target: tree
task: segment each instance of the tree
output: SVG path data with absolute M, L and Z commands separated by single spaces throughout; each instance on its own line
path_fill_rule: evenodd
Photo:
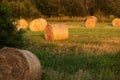
M 34 4 L 32 4 L 31 0 L 2 0 L 2 2 L 1 3 L 10 8 L 8 9 L 10 10 L 12 14 L 10 15 L 14 18 L 18 18 L 22 17 L 27 18 L 34 18 L 42 16 L 41 15 L 41 14 L 37 9 Z
M 24 43 L 24 42 L 23 39 L 24 41 L 23 36 L 23 31 L 17 31 L 16 27 L 13 25 L 11 20 L 10 13 L 7 8 L 0 4 L 0 48 L 5 47 L 14 47 L 18 48 L 23 47 Z
M 64 0 L 63 3 L 62 3 L 65 8 L 66 12 L 65 14 L 69 16 L 85 16 L 86 15 L 84 3 L 82 0 Z
M 99 9 L 105 13 L 105 15 L 111 15 L 112 14 L 116 16 L 120 16 L 120 4 L 119 6 L 120 2 L 119 0 L 96 0 L 96 5 L 98 5 L 98 9 Z
M 60 7 L 59 9 L 60 1 L 61 0 L 36 0 L 35 3 L 37 8 L 40 12 L 46 16 L 50 17 L 53 16 L 58 16 L 59 12 L 58 14 Z
M 84 3 L 83 5 L 83 0 L 36 0 L 35 3 L 36 4 L 39 11 L 43 14 L 49 17 L 52 16 L 58 16 L 62 15 L 73 16 L 82 16 L 86 15 L 85 10 Z
M 114 15 L 118 17 L 120 17 L 120 1 L 118 0 L 0 0 L 2 4 L 6 5 L 10 10 L 12 14 L 10 15 L 14 17 L 12 18 L 18 18 L 22 17 L 27 18 L 37 18 L 43 16 L 51 17 L 52 15 L 52 17 L 57 16 L 78 16 L 95 15 L 96 13 L 100 13 L 102 12 L 105 16 Z M 98 12 L 99 11 L 101 12 Z
M 86 13 L 89 15 L 94 15 L 95 12 L 97 7 L 95 1 L 97 0 L 84 0 L 84 4 L 86 9 Z

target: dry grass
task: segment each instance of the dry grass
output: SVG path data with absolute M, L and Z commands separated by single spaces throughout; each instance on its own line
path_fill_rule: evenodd
M 112 27 L 111 23 L 99 23 L 97 24 L 95 29 L 88 29 L 83 27 L 84 23 L 70 22 L 66 22 L 67 25 L 70 26 L 69 29 L 69 38 L 68 40 L 60 41 L 46 41 L 44 38 L 44 33 L 40 32 L 28 32 L 27 31 L 26 36 L 29 37 L 32 42 L 28 45 L 30 45 L 28 49 L 34 51 L 39 58 L 42 62 L 43 69 L 42 71 L 43 75 L 42 76 L 42 80 L 119 80 L 120 78 L 120 33 L 120 29 L 115 29 L 117 28 Z M 80 27 L 75 27 L 75 26 L 79 26 Z
M 99 45 L 95 44 L 84 44 L 82 47 L 83 51 L 86 53 L 93 53 L 102 54 L 107 53 L 105 54 L 110 53 L 115 53 L 120 51 L 120 49 L 118 45 L 108 44 L 103 44 Z
M 62 17 L 53 17 L 47 18 L 47 21 L 52 22 L 57 22 L 55 21 L 59 22 L 63 22 L 74 21 L 72 22 L 76 21 L 74 22 L 78 21 L 76 22 L 84 21 L 85 19 L 85 17 L 74 17 L 64 16 Z
M 41 61 L 42 67 L 42 80 L 119 80 L 120 78 L 120 29 L 116 29 L 112 27 L 111 23 L 97 23 L 96 28 L 94 29 L 88 29 L 84 28 L 84 23 L 79 22 L 79 21 L 80 19 L 75 18 L 78 22 L 68 22 L 67 25 L 69 25 L 69 39 L 62 41 L 46 41 L 44 38 L 44 33 L 42 32 L 35 32 L 27 31 L 26 35 L 24 36 L 30 39 L 30 43 L 28 44 L 27 49 L 33 51 L 38 56 Z M 21 58 L 20 60 L 18 55 L 17 59 L 11 56 L 15 56 L 10 54 L 10 50 L 6 51 L 9 54 L 3 53 L 3 55 L 8 56 L 9 60 L 4 57 L 2 58 L 0 55 L 0 75 L 0 80 L 23 80 L 25 79 L 18 79 L 19 78 L 17 77 L 22 75 L 24 76 L 25 75 L 19 72 L 24 72 L 26 71 L 20 68 L 19 68 L 18 62 L 21 63 L 22 64 Z M 31 74 L 29 80 L 38 80 L 36 79 L 32 79 L 39 74 L 35 73 L 35 72 L 40 70 L 32 69 L 34 70 L 25 73 L 30 74 Z M 36 65 L 33 63 L 26 64 L 27 60 L 23 61 L 23 68 L 25 68 L 29 65 L 34 66 Z M 13 69 L 11 68 L 13 67 L 8 67 L 10 62 L 11 64 L 9 65 L 15 64 L 16 69 Z M 30 61 L 34 61 L 34 59 L 25 52 L 26 57 L 30 57 Z M 17 78 L 17 79 L 16 79 L 8 78 L 9 74 Z M 57 19 L 60 20 L 64 20 L 69 19 L 68 17 L 61 19 Z M 10 73 L 11 69 L 15 72 L 12 74 Z M 3 77 L 2 79 L 3 75 L 2 73 L 6 74 L 4 79 Z M 17 63 L 13 63 L 17 61 L 18 61 Z M 2 62 L 5 63 L 1 64 L 1 63 Z M 16 77 L 15 75 L 19 75 Z M 6 64 L 7 65 L 3 65 L 6 63 Z
M 50 51 L 52 53 L 57 53 L 64 54 L 73 53 L 78 54 L 82 52 L 87 53 L 102 54 L 118 52 L 120 51 L 120 44 L 119 46 L 120 42 L 119 38 L 120 36 L 120 29 L 117 29 L 113 27 L 112 26 L 110 23 L 104 23 L 106 24 L 100 23 L 98 23 L 96 28 L 94 29 L 87 29 L 81 26 L 85 25 L 84 24 L 83 22 L 80 26 L 79 23 L 80 25 L 79 21 L 77 25 L 77 22 L 71 22 L 69 23 L 70 22 L 66 23 L 69 27 L 69 39 L 62 41 L 47 41 L 45 40 L 43 34 L 44 36 L 44 33 L 36 32 L 30 32 L 26 33 L 30 35 L 27 36 L 32 40 L 33 44 L 32 42 L 32 47 L 30 48 L 34 48 L 35 46 L 35 49 L 39 50 L 43 50 Z M 78 26 L 80 27 L 75 27 L 73 26 Z M 58 25 L 58 22 L 57 23 Z

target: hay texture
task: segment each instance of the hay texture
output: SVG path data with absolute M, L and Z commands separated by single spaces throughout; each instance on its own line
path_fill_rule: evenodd
M 86 20 L 85 24 L 86 28 L 95 28 L 97 22 L 97 18 L 94 16 L 88 16 L 86 19 Z
M 61 40 L 69 39 L 68 38 L 68 27 L 64 24 L 53 24 L 51 25 L 47 25 L 47 28 L 46 26 L 44 33 L 45 31 L 44 36 L 45 34 L 45 39 L 48 41 Z
M 29 26 L 30 30 L 33 31 L 44 31 L 44 30 L 47 25 L 47 21 L 45 19 L 39 18 L 41 19 L 36 19 L 31 22 Z
M 4 48 L 0 50 L 0 80 L 40 80 L 41 70 L 41 66 L 38 59 L 37 59 L 35 55 L 34 55 L 30 52 L 25 50 L 21 50 L 12 48 Z
M 17 21 L 17 28 L 18 30 L 22 29 L 26 29 L 28 27 L 28 23 L 25 19 L 21 19 Z
M 112 25 L 115 27 L 120 27 L 120 19 L 119 18 L 115 18 L 112 22 Z

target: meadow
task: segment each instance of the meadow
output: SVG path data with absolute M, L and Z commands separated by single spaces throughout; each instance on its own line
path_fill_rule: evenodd
M 97 23 L 97 24 L 95 29 L 88 29 L 84 27 L 84 22 L 48 22 L 51 23 L 64 23 L 68 25 L 69 27 L 69 39 L 60 41 L 46 41 L 44 38 L 44 33 L 42 32 L 32 32 L 28 30 L 26 30 L 25 37 L 27 37 L 27 45 L 29 45 L 30 46 L 23 48 L 29 50 L 37 55 L 37 56 L 40 60 L 42 67 L 42 80 L 120 80 L 120 28 L 116 28 L 111 25 L 111 23 L 101 23 L 103 22 Z

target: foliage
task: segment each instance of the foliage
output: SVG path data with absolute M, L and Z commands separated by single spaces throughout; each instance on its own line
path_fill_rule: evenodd
M 37 0 L 39 1 L 35 1 L 38 9 L 45 15 L 49 17 L 52 16 L 58 16 L 62 15 L 71 16 L 85 16 L 85 9 L 83 1 L 79 0 L 80 1 L 76 0 L 53 0 L 55 1 L 51 0 Z
M 10 19 L 10 14 L 7 8 L 0 4 L 0 48 L 5 47 L 20 47 L 18 48 L 23 47 L 24 43 L 23 38 L 23 31 L 22 30 L 18 31 L 17 30 L 15 26 L 13 25 L 11 19 L 10 21 L 11 17 Z
M 120 15 L 120 4 L 119 6 L 120 2 L 119 0 L 96 0 L 96 5 L 99 5 L 98 8 L 99 9 L 105 13 L 107 15 L 108 15 L 112 14 L 116 16 L 120 16 L 119 13 Z
M 80 16 L 93 15 L 100 12 L 104 12 L 103 13 L 104 16 L 115 15 L 116 17 L 120 17 L 120 1 L 118 0 L 1 0 L 1 3 L 9 7 L 10 10 L 12 14 L 10 15 L 13 17 L 17 18 L 24 17 L 29 18 L 33 18 L 45 16 L 49 17 L 64 16 Z
M 41 14 L 37 9 L 31 2 L 30 0 L 2 0 L 2 4 L 3 4 L 8 7 L 10 11 L 12 14 L 10 16 L 14 18 L 22 18 L 20 17 L 27 18 L 34 18 L 42 16 L 41 15 Z

